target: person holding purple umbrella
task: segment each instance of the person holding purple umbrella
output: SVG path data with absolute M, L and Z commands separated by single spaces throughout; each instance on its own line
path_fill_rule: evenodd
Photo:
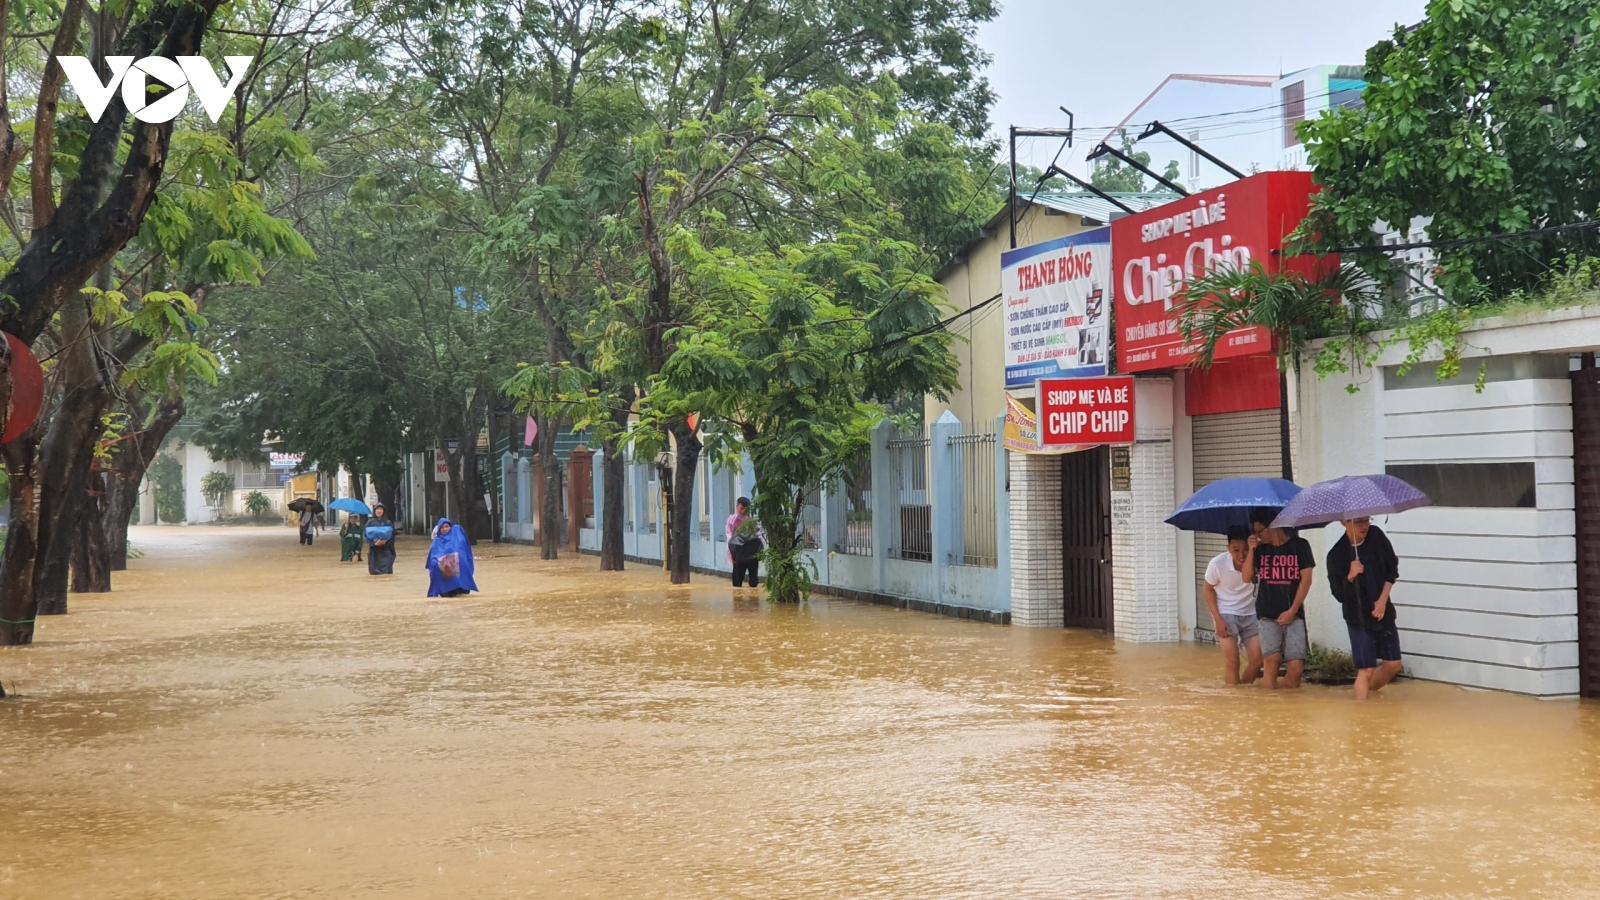
M 1353 690 L 1355 699 L 1363 700 L 1389 683 L 1400 673 L 1402 666 L 1395 610 L 1390 600 L 1392 590 L 1398 578 L 1398 560 L 1390 542 L 1380 528 L 1371 525 L 1370 518 L 1365 516 L 1341 521 L 1346 533 L 1329 550 L 1327 561 L 1331 592 L 1341 604 L 1351 642 L 1352 656 L 1357 672 Z

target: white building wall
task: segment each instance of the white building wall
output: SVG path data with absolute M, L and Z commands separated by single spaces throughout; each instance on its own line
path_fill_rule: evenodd
M 204 447 L 189 441 L 184 441 L 181 459 L 184 468 L 185 504 L 185 521 L 190 524 L 202 524 L 214 521 L 217 517 L 217 510 L 208 505 L 201 488 L 201 481 L 206 474 L 215 471 L 227 471 L 225 462 L 213 461 Z
M 1574 538 L 1571 382 L 1564 378 L 1489 382 L 1481 394 L 1466 384 L 1385 391 L 1385 462 L 1534 462 L 1537 487 L 1536 509 L 1470 509 L 1435 507 L 1396 516 L 1386 528 L 1402 561 L 1403 588 L 1395 589 L 1402 645 L 1410 670 L 1421 677 L 1543 695 L 1577 692 L 1576 547 Z
M 1177 641 L 1179 637 L 1177 545 L 1175 530 L 1163 521 L 1172 511 L 1170 500 L 1174 493 L 1173 410 L 1174 393 L 1172 380 L 1165 378 L 1139 378 L 1135 380 L 1135 442 L 1131 449 L 1131 491 L 1112 491 L 1112 548 L 1114 633 L 1117 638 L 1137 642 Z
M 1571 695 L 1577 690 L 1576 540 L 1573 507 L 1573 459 L 1568 355 L 1600 348 L 1600 308 L 1587 307 L 1529 313 L 1480 321 L 1472 327 L 1459 382 L 1439 385 L 1424 366 L 1407 381 L 1425 385 L 1395 390 L 1393 367 L 1404 359 L 1405 345 L 1389 349 L 1378 363 L 1389 368 L 1357 374 L 1358 393 L 1347 393 L 1350 376 L 1301 378 L 1299 397 L 1303 413 L 1301 484 L 1344 475 L 1384 471 L 1385 465 L 1424 462 L 1533 462 L 1536 482 L 1536 508 L 1423 508 L 1380 520 L 1400 556 L 1401 579 L 1394 594 L 1408 671 L 1423 678 L 1546 696 Z M 1308 606 L 1312 639 L 1347 649 L 1346 629 L 1321 573 Z M 1321 560 L 1338 528 L 1306 532 Z M 1490 378 L 1481 394 L 1471 384 L 1482 357 L 1488 357 Z

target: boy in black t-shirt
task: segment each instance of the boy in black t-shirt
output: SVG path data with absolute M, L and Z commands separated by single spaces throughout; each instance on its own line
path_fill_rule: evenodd
M 1270 690 L 1277 687 L 1280 662 L 1287 661 L 1284 687 L 1300 687 L 1308 645 L 1303 606 L 1312 582 L 1315 560 L 1308 541 L 1270 524 L 1277 514 L 1277 509 L 1253 509 L 1250 516 L 1253 534 L 1241 572 L 1242 579 L 1257 583 L 1256 611 L 1264 660 L 1263 685 Z

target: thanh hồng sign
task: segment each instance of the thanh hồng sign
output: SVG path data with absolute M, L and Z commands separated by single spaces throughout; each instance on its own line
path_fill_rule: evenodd
M 1037 378 L 1099 376 L 1105 373 L 1111 266 L 1110 228 L 1102 228 L 1002 253 L 1002 282 L 1005 382 L 1007 388 L 1031 386 Z

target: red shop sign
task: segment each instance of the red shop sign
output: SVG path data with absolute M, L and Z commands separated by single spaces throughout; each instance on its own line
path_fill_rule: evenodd
M 1126 373 L 1186 366 L 1195 352 L 1184 343 L 1177 316 L 1171 313 L 1172 298 L 1197 274 L 1226 265 L 1242 269 L 1259 262 L 1269 273 L 1279 270 L 1283 240 L 1304 219 L 1315 187 L 1309 172 L 1265 172 L 1111 222 L 1118 370 Z M 1216 360 L 1267 353 L 1272 351 L 1270 333 L 1258 326 L 1231 331 L 1215 349 Z M 1296 260 L 1291 267 L 1309 270 L 1317 261 L 1310 257 Z
M 1036 383 L 1036 399 L 1039 440 L 1042 447 L 1134 443 L 1134 380 L 1132 376 L 1039 379 Z

